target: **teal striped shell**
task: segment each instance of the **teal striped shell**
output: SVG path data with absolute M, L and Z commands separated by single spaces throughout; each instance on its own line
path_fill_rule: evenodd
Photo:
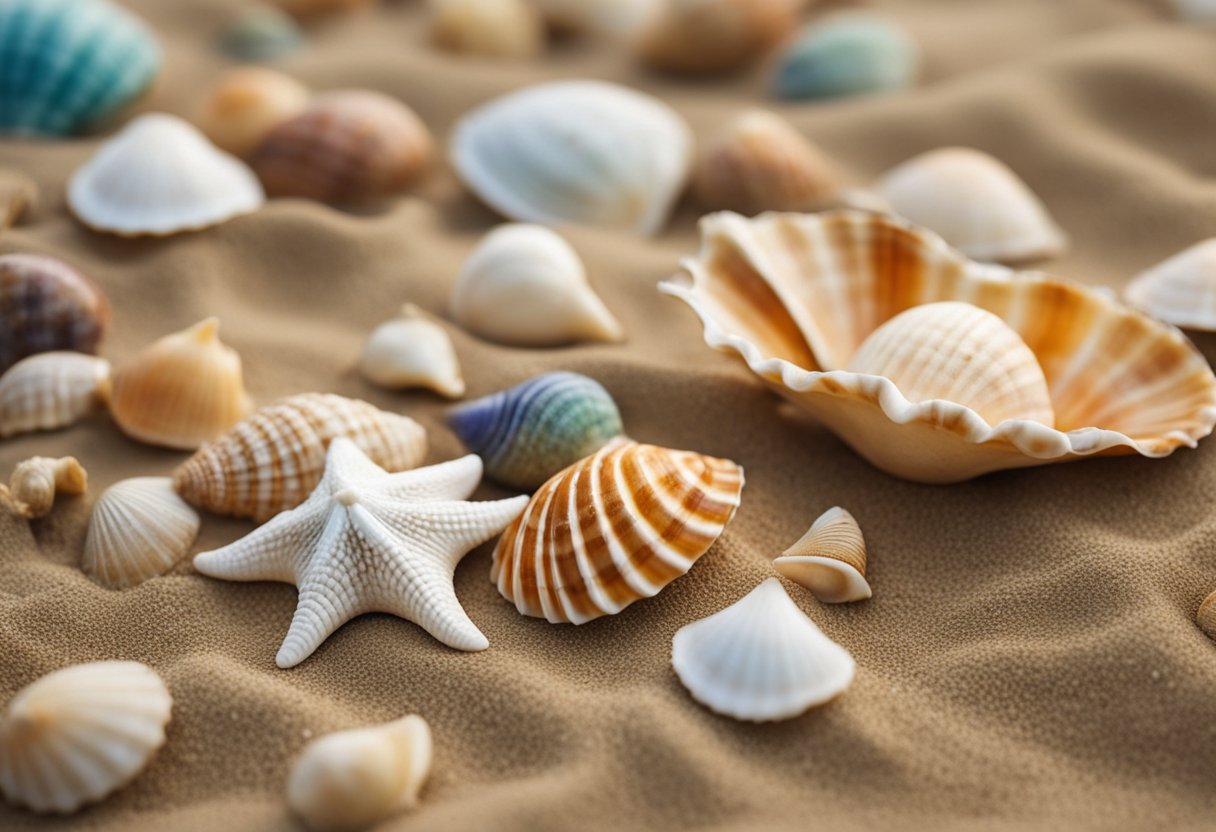
M 0 133 L 68 135 L 78 133 L 128 103 L 151 83 L 160 65 L 160 50 L 149 28 L 129 12 L 105 0 L 0 0 Z
M 807 99 L 836 97 L 902 89 L 912 85 L 918 69 L 919 53 L 916 44 L 902 28 L 879 16 L 867 13 L 840 14 L 808 28 L 797 37 L 778 59 L 773 85 L 774 95 L 787 99 Z

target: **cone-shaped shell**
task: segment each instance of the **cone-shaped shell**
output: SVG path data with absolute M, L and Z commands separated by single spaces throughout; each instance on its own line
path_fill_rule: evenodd
M 102 291 L 83 273 L 57 259 L 31 254 L 7 254 L 0 257 L 0 373 L 26 356 L 57 350 L 91 353 L 95 351 L 109 324 L 111 307 Z
M 527 58 L 541 54 L 545 45 L 545 25 L 539 12 L 528 0 L 429 0 L 431 8 L 431 37 L 437 45 L 450 51 L 490 57 L 511 58 Z
M 200 516 L 174 492 L 171 479 L 162 477 L 139 477 L 118 482 L 108 488 L 94 505 L 87 533 L 82 564 L 83 570 L 104 586 L 114 589 L 128 588 L 165 573 L 187 554 L 197 535 L 200 525 Z
M 87 488 L 87 472 L 74 456 L 60 458 L 36 457 L 23 461 L 16 466 L 9 482 L 9 495 L 16 503 L 19 513 L 28 518 L 41 518 L 51 511 L 57 495 L 81 495 Z
M 428 724 L 419 716 L 411 715 L 387 724 L 332 733 L 312 742 L 293 765 L 287 788 L 287 803 L 312 832 L 360 832 L 416 805 L 419 793 L 430 771 L 433 755 L 432 735 Z
M 273 128 L 303 112 L 308 106 L 311 94 L 303 84 L 286 74 L 257 66 L 244 66 L 231 70 L 220 77 L 204 94 L 195 116 L 195 122 L 216 146 L 238 156 L 247 156 Z
M 829 426 L 864 457 L 890 473 L 923 482 L 956 482 L 995 470 L 1071 460 L 1095 454 L 1130 454 L 1162 458 L 1180 446 L 1194 446 L 1216 424 L 1216 378 L 1199 352 L 1177 331 L 1118 304 L 1101 292 L 1041 275 L 1017 275 L 1003 268 L 972 263 L 933 234 L 891 217 L 847 211 L 813 215 L 767 214 L 750 221 L 735 214 L 713 214 L 701 220 L 702 252 L 684 261 L 681 272 L 661 285 L 662 291 L 686 301 L 701 318 L 707 345 L 737 355 L 767 384 Z M 1037 359 L 1045 377 L 1055 417 L 1054 426 L 1028 420 L 1009 420 L 993 427 L 964 405 L 940 401 L 911 403 L 889 378 L 843 371 L 860 345 L 879 326 L 910 307 L 941 301 L 964 301 L 993 313 L 1013 329 Z
M 1137 276 L 1125 289 L 1124 296 L 1129 304 L 1159 319 L 1183 328 L 1204 331 L 1216 331 L 1216 238 L 1211 238 L 1190 247 Z
M 260 409 L 202 448 L 174 472 L 174 487 L 188 502 L 213 512 L 251 518 L 259 522 L 302 503 L 322 479 L 329 442 L 340 435 L 350 438 L 373 462 L 393 473 L 415 467 L 421 463 L 426 453 L 426 432 L 414 419 L 379 410 L 366 402 L 328 394 L 300 394 Z
M 1059 256 L 1067 247 L 1067 237 L 1049 214 L 1043 203 L 1009 167 L 992 156 L 974 149 L 953 147 L 939 149 L 914 157 L 891 170 L 878 182 L 877 191 L 897 214 L 940 235 L 950 244 L 971 258 L 986 261 L 1013 263 Z
M 691 170 L 693 143 L 691 131 L 682 118 L 658 99 L 617 85 L 596 81 L 562 81 L 538 85 L 500 97 L 468 114 L 456 127 L 451 150 L 452 161 L 463 182 L 484 202 L 510 219 L 549 225 L 568 223 L 632 230 L 643 235 L 660 231 Z
M 583 623 L 618 612 L 639 599 L 652 597 L 685 572 L 714 544 L 739 505 L 743 483 L 743 469 L 731 461 L 619 439 L 554 476 L 536 492 L 520 517 L 505 531 L 494 551 L 491 576 L 503 597 L 514 603 L 521 614 L 544 618 L 553 623 Z
M 114 374 L 110 412 L 119 426 L 127 435 L 144 442 L 177 449 L 192 450 L 225 432 L 251 411 L 252 405 L 244 386 L 241 359 L 235 351 L 221 343 L 218 337 L 219 320 L 209 318 L 183 331 L 166 336 L 153 343 Z
M 826 603 L 839 603 L 868 599 L 873 595 L 866 576 L 867 551 L 861 529 L 852 515 L 843 508 L 833 507 L 820 516 L 803 536 L 773 562 L 779 573 L 809 589 L 817 599 Z
M 39 812 L 71 813 L 87 803 L 97 802 L 133 779 L 147 764 L 165 739 L 165 726 L 169 720 L 172 700 L 164 683 L 152 669 L 135 661 L 105 661 L 71 666 L 51 673 L 22 689 L 10 702 L 0 721 L 0 791 L 9 802 Z
M 695 699 L 715 712 L 740 720 L 760 722 L 792 718 L 815 706 L 824 704 L 845 691 L 854 677 L 855 663 L 848 651 L 831 640 L 797 607 L 776 578 L 767 579 L 736 603 L 710 616 L 682 627 L 672 638 L 672 664 L 680 680 Z
M 918 73 L 920 60 L 918 46 L 900 26 L 878 15 L 865 12 L 851 12 L 837 15 L 810 25 L 789 44 L 778 58 L 773 83 L 773 94 L 782 99 L 812 99 L 842 97 L 900 90 L 912 86 Z
M 122 108 L 152 83 L 160 64 L 160 50 L 149 28 L 122 6 L 103 0 L 0 0 L 0 133 L 66 135 L 80 132 Z
M 420 309 L 412 304 L 405 304 L 398 319 L 384 323 L 375 329 L 366 343 L 359 365 L 360 371 L 372 383 L 392 389 L 425 387 L 450 398 L 459 398 L 465 393 L 465 385 L 460 366 L 451 339 L 444 328 L 424 315 Z
M 788 35 L 796 25 L 802 0 L 663 0 L 660 11 L 644 29 L 638 43 L 638 53 L 646 64 L 657 69 L 680 73 L 703 74 L 731 71 L 750 63 Z
M 1211 592 L 1200 605 L 1197 611 L 1196 618 L 1196 622 L 1201 631 L 1211 639 L 1216 640 L 1216 592 Z
M 0 378 L 0 438 L 36 430 L 52 430 L 72 424 L 81 419 L 98 405 L 109 401 L 111 366 L 105 359 L 79 353 L 55 351 L 29 356 L 11 367 Z
M 489 233 L 463 265 L 453 291 L 452 312 L 457 322 L 473 333 L 499 343 L 521 346 L 555 346 L 577 341 L 619 341 L 623 336 L 623 329 L 589 284 L 583 263 L 572 247 L 557 233 L 545 227 L 526 224 L 506 224 Z
M 264 61 L 284 56 L 298 49 L 303 41 L 303 35 L 299 26 L 292 17 L 275 6 L 262 4 L 240 8 L 221 36 L 219 44 L 222 51 L 235 59 L 245 61 Z

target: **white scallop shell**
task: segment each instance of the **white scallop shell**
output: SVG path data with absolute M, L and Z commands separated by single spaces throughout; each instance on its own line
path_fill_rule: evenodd
M 104 661 L 68 667 L 48 674 L 17 693 L 0 720 L 0 790 L 9 802 L 40 812 L 70 813 L 87 803 L 99 801 L 134 778 L 163 743 L 173 701 L 163 681 L 150 667 L 132 661 Z
M 768 578 L 741 600 L 719 612 L 681 628 L 672 639 L 672 663 L 676 673 L 695 699 L 716 712 L 745 721 L 770 721 L 795 717 L 811 707 L 822 704 L 842 693 L 852 681 L 856 663 L 845 649 L 831 640 L 795 605 L 776 578 Z
M 1216 238 L 1210 238 L 1186 249 L 1142 273 L 1130 282 L 1124 291 L 1124 297 L 1129 304 L 1159 319 L 1183 328 L 1204 331 L 1216 331 Z
M 208 227 L 257 210 L 264 203 L 264 192 L 256 176 L 242 161 L 212 145 L 196 128 L 178 117 L 154 112 L 133 120 L 75 172 L 68 184 L 68 204 L 81 222 L 95 229 L 124 236 L 165 235 Z
M 73 424 L 109 398 L 111 367 L 105 359 L 77 352 L 56 351 L 32 355 L 16 363 L 0 377 L 0 438 L 37 430 L 50 430 Z
M 624 87 L 600 81 L 563 81 L 538 85 L 501 97 L 469 113 L 455 128 L 451 158 L 464 183 L 490 206 L 513 220 L 551 224 L 571 223 L 631 230 L 645 235 L 659 232 L 688 177 L 693 155 L 693 136 L 685 121 L 662 101 Z
M 452 399 L 464 395 L 465 385 L 460 366 L 450 337 L 444 328 L 424 315 L 420 309 L 411 303 L 402 307 L 401 318 L 379 325 L 367 340 L 359 365 L 360 371 L 372 383 L 391 389 L 426 387 Z
M 102 585 L 116 589 L 129 588 L 168 571 L 188 552 L 197 535 L 200 524 L 200 516 L 175 493 L 171 479 L 163 477 L 141 477 L 119 481 L 105 490 L 94 506 L 86 538 L 82 568 Z

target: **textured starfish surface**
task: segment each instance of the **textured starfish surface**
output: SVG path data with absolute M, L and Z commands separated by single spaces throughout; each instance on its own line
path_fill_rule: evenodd
M 485 650 L 489 642 L 462 609 L 454 591 L 453 576 L 457 564 L 471 549 L 500 533 L 526 507 L 527 495 L 498 501 L 466 502 L 482 478 L 482 461 L 475 455 L 391 475 L 374 463 L 351 441 L 341 437 L 330 444 L 323 479 L 305 503 L 276 517 L 235 543 L 194 557 L 195 569 L 206 575 L 227 580 L 248 581 L 270 580 L 296 584 L 299 590 L 297 609 L 275 662 L 284 669 L 306 660 L 340 625 L 366 612 L 388 612 L 415 623 L 449 647 L 470 651 Z

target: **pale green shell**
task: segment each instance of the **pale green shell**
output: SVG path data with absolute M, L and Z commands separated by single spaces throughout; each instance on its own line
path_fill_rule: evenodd
M 882 17 L 867 13 L 841 14 L 809 27 L 787 48 L 778 61 L 772 90 L 778 98 L 793 99 L 829 98 L 903 89 L 913 85 L 918 69 L 919 57 L 917 45 L 903 29 Z

